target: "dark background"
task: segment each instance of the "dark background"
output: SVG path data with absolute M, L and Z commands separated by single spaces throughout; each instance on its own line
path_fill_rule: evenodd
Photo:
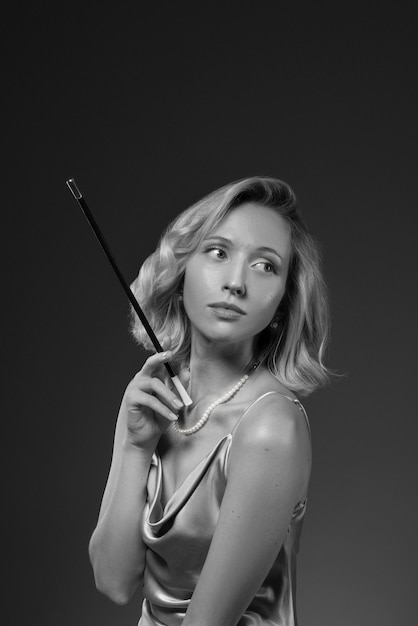
M 412 623 L 416 612 L 417 437 L 416 406 L 416 285 L 415 262 L 417 221 L 416 160 L 417 132 L 416 3 L 389 2 L 259 3 L 101 3 L 16 2 L 3 13 L 2 142 L 5 158 L 2 198 L 3 305 L 2 340 L 5 367 L 2 416 L 3 480 L 3 565 L 8 582 L 1 612 L 6 624 L 62 626 L 135 625 L 139 615 L 138 600 L 119 608 L 95 591 L 87 553 L 109 467 L 115 419 L 123 389 L 146 356 L 129 338 L 125 298 L 64 181 L 74 175 L 92 208 L 128 280 L 133 279 L 141 262 L 153 249 L 163 227 L 181 210 L 218 186 L 249 174 L 266 174 L 283 178 L 295 188 L 303 215 L 315 236 L 321 241 L 333 315 L 333 341 L 328 364 L 345 376 L 306 401 L 313 428 L 314 462 L 309 505 L 299 561 L 298 607 L 301 626 L 389 626 Z

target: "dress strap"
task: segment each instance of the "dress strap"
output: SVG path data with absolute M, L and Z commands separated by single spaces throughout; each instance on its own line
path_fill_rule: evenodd
M 257 398 L 249 405 L 237 422 L 231 432 L 232 435 L 235 430 L 246 415 L 257 403 L 266 397 L 270 395 L 275 394 L 280 395 L 296 405 L 303 414 L 306 422 L 309 434 L 311 437 L 311 430 L 309 420 L 305 409 L 301 402 L 297 399 L 277 391 L 268 391 Z
M 279 393 L 281 392 L 276 392 L 278 393 L 293 403 L 300 409 L 303 414 L 304 415 L 308 430 L 310 437 L 311 435 L 311 429 L 310 424 L 307 413 L 303 405 L 297 398 L 293 398 L 284 394 Z

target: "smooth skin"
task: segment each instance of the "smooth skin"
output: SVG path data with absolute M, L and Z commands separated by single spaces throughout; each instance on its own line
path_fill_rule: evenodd
M 216 529 L 207 558 L 182 626 L 234 626 L 245 611 L 271 568 L 283 543 L 294 507 L 306 497 L 311 467 L 311 445 L 306 423 L 300 410 L 279 394 L 272 394 L 260 401 L 247 414 L 234 433 L 229 460 L 227 484 Z M 207 407 L 235 384 L 252 358 L 254 339 L 274 318 L 285 291 L 290 255 L 290 235 L 287 223 L 273 210 L 253 203 L 247 203 L 233 210 L 187 262 L 184 281 L 184 306 L 191 322 L 192 336 L 190 394 L 195 403 L 181 422 L 182 429 L 194 425 Z M 164 471 L 163 497 L 166 502 L 191 471 L 225 434 L 229 433 L 251 401 L 270 390 L 292 395 L 263 367 L 258 370 L 231 401 L 216 408 L 204 427 L 191 437 L 178 436 L 170 426 L 179 410 L 177 396 L 171 388 L 162 363 L 171 358 L 169 353 L 152 355 L 128 386 L 123 398 L 116 429 L 112 463 L 97 525 L 90 543 L 90 553 L 98 588 L 118 603 L 126 603 L 143 580 L 146 548 L 141 540 L 140 527 L 152 454 L 158 448 Z M 238 306 L 243 313 L 231 316 L 212 304 L 227 302 Z M 165 350 L 171 346 L 168 337 L 163 344 Z

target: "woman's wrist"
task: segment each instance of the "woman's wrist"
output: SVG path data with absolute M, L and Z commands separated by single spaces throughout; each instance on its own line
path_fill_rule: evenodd
M 127 436 L 124 441 L 122 446 L 124 455 L 137 457 L 146 461 L 150 461 L 155 450 L 156 445 L 153 445 L 148 442 L 143 445 L 131 442 Z

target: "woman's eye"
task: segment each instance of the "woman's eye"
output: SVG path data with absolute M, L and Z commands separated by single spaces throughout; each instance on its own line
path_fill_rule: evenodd
M 222 259 L 226 258 L 226 252 L 222 248 L 216 247 L 211 247 L 207 249 L 207 252 L 211 254 L 211 256 L 216 257 L 214 258 Z
M 255 264 L 256 267 L 261 267 L 265 273 L 275 273 L 275 267 L 272 263 L 265 261 L 260 261 Z

